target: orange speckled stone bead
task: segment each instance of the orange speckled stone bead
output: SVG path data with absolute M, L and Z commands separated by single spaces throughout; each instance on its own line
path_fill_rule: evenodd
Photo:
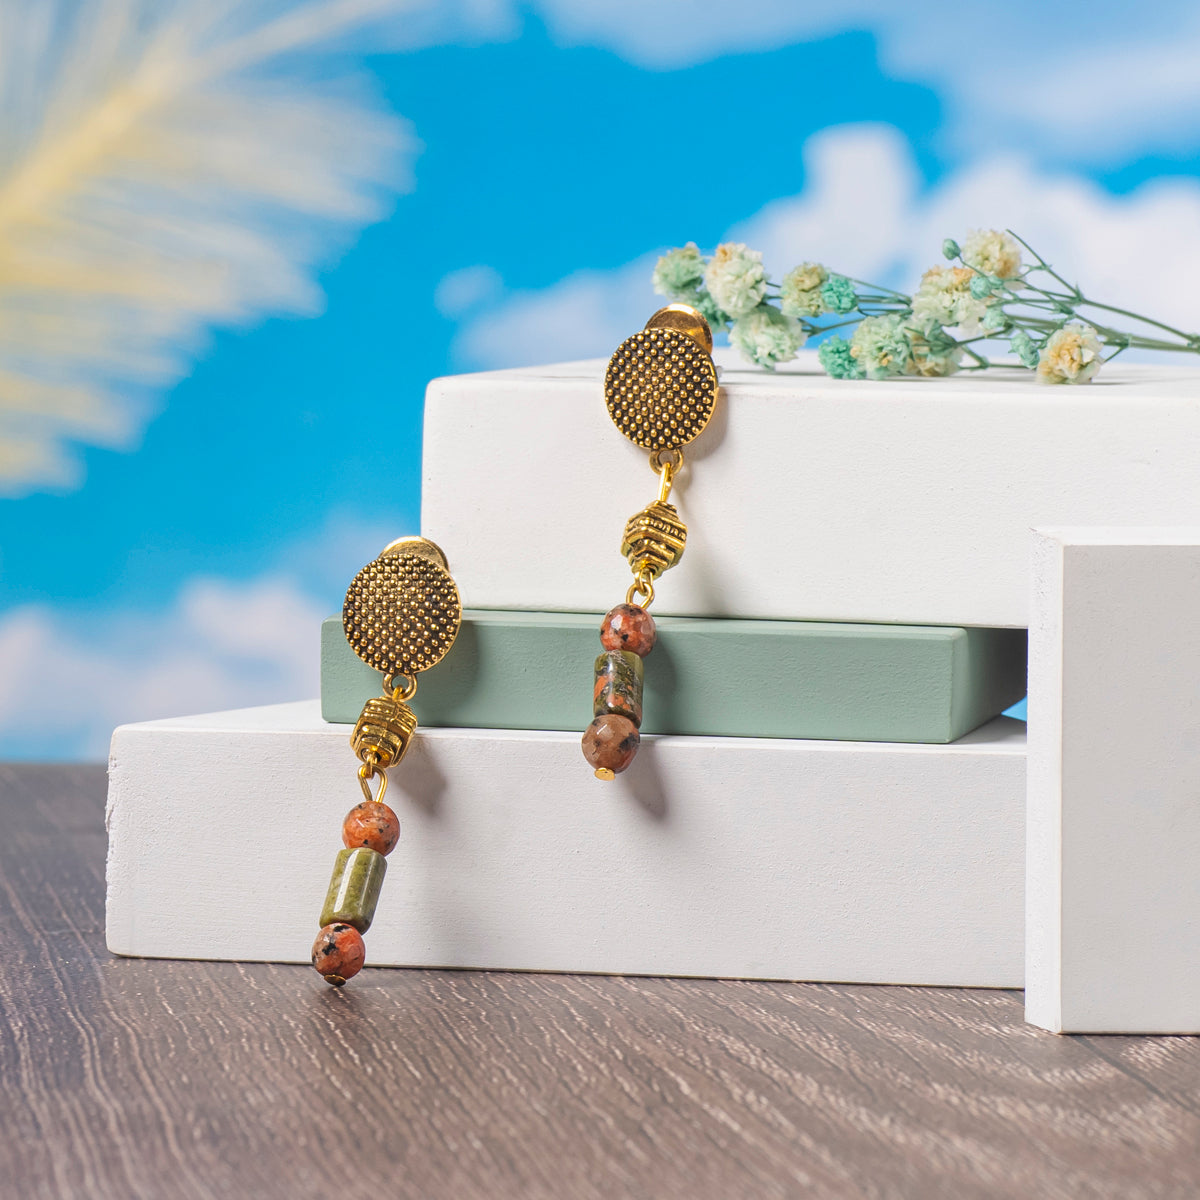
M 394 848 L 400 835 L 400 824 L 394 811 L 386 804 L 375 801 L 365 801 L 356 805 L 346 816 L 342 833 L 344 845 L 351 849 L 367 847 L 386 857 Z
M 583 735 L 582 742 L 584 757 L 595 770 L 598 777 L 609 778 L 625 770 L 633 760 L 640 742 L 638 727 L 627 717 L 613 713 L 604 713 L 595 718 Z
M 313 966 L 329 983 L 340 986 L 360 971 L 365 961 L 365 946 L 362 936 L 353 926 L 342 923 L 333 923 L 322 928 L 313 946 L 312 955 Z
M 601 627 L 601 642 L 606 650 L 625 650 L 644 658 L 653 650 L 656 640 L 656 625 L 650 613 L 644 608 L 629 604 L 621 604 L 612 609 L 605 617 Z

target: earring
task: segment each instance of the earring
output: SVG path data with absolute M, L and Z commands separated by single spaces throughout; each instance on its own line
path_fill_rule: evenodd
M 623 436 L 650 452 L 649 460 L 660 481 L 658 498 L 627 521 L 621 548 L 635 577 L 624 602 L 605 615 L 599 636 L 604 650 L 595 661 L 594 719 L 582 737 L 583 754 L 599 779 L 610 780 L 629 766 L 639 747 L 645 658 L 655 646 L 656 625 L 648 610 L 655 597 L 654 580 L 681 559 L 688 531 L 669 499 L 674 481 L 684 464 L 683 447 L 698 437 L 711 419 L 718 396 L 718 378 L 712 355 L 713 340 L 709 324 L 695 308 L 674 303 L 653 314 L 642 331 L 623 341 L 610 359 L 605 376 L 605 400 L 610 416 Z
M 364 934 L 372 922 L 386 869 L 386 857 L 396 845 L 400 830 L 395 812 L 383 802 L 388 782 L 387 769 L 402 760 L 418 723 L 407 703 L 417 692 L 417 674 L 436 665 L 452 647 L 462 621 L 461 599 L 441 549 L 427 539 L 407 536 L 394 542 L 356 575 L 347 592 L 343 609 L 343 627 L 350 646 L 361 659 L 384 674 L 382 696 L 367 700 L 349 741 L 360 761 L 358 777 L 364 799 L 347 814 L 343 826 L 344 849 L 339 852 L 320 919 L 321 930 L 312 948 L 312 965 L 330 983 L 339 987 L 360 970 L 365 960 Z M 378 790 L 372 796 L 370 782 L 378 778 Z

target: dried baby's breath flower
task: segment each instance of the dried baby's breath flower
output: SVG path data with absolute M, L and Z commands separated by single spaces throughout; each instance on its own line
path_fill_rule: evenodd
M 696 243 L 689 243 L 684 247 L 672 250 L 658 259 L 652 279 L 655 292 L 671 299 L 681 299 L 697 290 L 704 277 L 705 263 Z
M 1091 381 L 1102 365 L 1102 345 L 1094 328 L 1080 322 L 1072 322 L 1056 330 L 1047 340 L 1039 355 L 1037 370 L 1039 382 L 1051 384 L 1079 384 Z
M 961 254 L 964 262 L 970 267 L 984 274 L 1002 280 L 1014 280 L 1020 275 L 1022 264 L 1020 246 L 1011 234 L 997 230 L 973 230 L 962 244 Z
M 730 341 L 745 356 L 759 365 L 772 369 L 779 363 L 791 360 L 806 340 L 807 335 L 797 319 L 766 305 L 762 305 L 735 321 L 730 334 Z
M 960 368 L 963 351 L 954 339 L 938 327 L 931 330 L 908 327 L 906 333 L 910 347 L 910 356 L 906 374 L 930 377 L 943 377 L 954 373 Z
M 851 343 L 835 333 L 825 340 L 818 349 L 818 359 L 823 369 L 833 378 L 857 380 L 864 378 L 864 373 L 853 353 Z
M 724 243 L 719 245 L 705 272 L 704 279 L 706 288 L 719 308 L 735 320 L 751 312 L 763 301 L 766 290 L 766 279 L 761 252 L 751 250 L 743 243 Z
M 1026 330 L 1018 329 L 1013 333 L 1009 343 L 1010 347 L 1025 367 L 1032 369 L 1038 367 L 1039 351 L 1037 346 Z
M 796 317 L 820 315 L 825 310 L 820 289 L 828 277 L 828 271 L 819 263 L 805 263 L 796 267 L 785 276 L 780 287 L 780 307 L 784 314 Z
M 850 352 L 868 379 L 884 379 L 905 373 L 910 363 L 912 349 L 902 318 L 897 314 L 868 317 L 860 323 L 851 340 Z
M 913 323 L 918 326 L 960 327 L 967 338 L 977 335 L 988 305 L 987 300 L 972 296 L 970 284 L 976 273 L 971 268 L 934 266 L 925 272 L 913 300 L 912 307 Z
M 825 312 L 843 315 L 854 310 L 858 302 L 858 297 L 853 282 L 844 276 L 836 274 L 830 274 L 820 290 Z
M 653 282 L 659 292 L 700 309 L 716 333 L 731 326 L 730 341 L 747 359 L 770 369 L 794 356 L 810 335 L 823 335 L 817 356 L 828 375 L 841 379 L 884 379 L 906 374 L 931 377 L 987 369 L 990 360 L 974 344 L 1004 338 L 1022 365 L 1047 383 L 1083 383 L 1093 378 L 1104 362 L 1130 348 L 1200 354 L 1200 335 L 1088 297 L 1014 232 L 988 229 L 972 231 L 962 243 L 947 237 L 941 251 L 950 264 L 930 267 L 913 295 L 832 272 L 824 264 L 806 261 L 786 273 L 776 294 L 758 252 L 741 243 L 723 243 L 708 260 L 693 242 L 658 259 Z M 1113 320 L 1139 322 L 1142 328 L 1127 329 L 1113 326 Z

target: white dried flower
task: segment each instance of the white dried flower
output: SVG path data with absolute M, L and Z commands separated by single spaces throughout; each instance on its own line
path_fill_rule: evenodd
M 964 262 L 981 273 L 1004 280 L 1012 280 L 1019 276 L 1022 264 L 1020 246 L 1012 236 L 1006 232 L 995 230 L 973 230 L 964 241 L 961 251 Z
M 1102 366 L 1102 345 L 1094 328 L 1079 322 L 1072 322 L 1055 331 L 1047 340 L 1038 357 L 1037 374 L 1039 382 L 1050 384 L 1078 384 L 1090 381 Z
M 771 369 L 778 363 L 792 360 L 808 337 L 798 321 L 766 304 L 737 319 L 730 332 L 730 342 L 747 358 L 761 366 Z
M 922 327 L 960 327 L 967 338 L 979 335 L 983 316 L 987 311 L 989 300 L 972 296 L 970 286 L 975 273 L 971 268 L 934 266 L 925 272 L 913 300 L 913 324 Z
M 828 278 L 828 271 L 819 263 L 804 263 L 790 271 L 784 278 L 780 287 L 780 307 L 785 314 L 798 317 L 821 315 L 825 310 L 821 292 L 822 286 Z
M 730 316 L 736 319 L 755 310 L 763 299 L 766 289 L 766 281 L 761 252 L 751 250 L 743 243 L 724 243 L 719 245 L 705 272 L 704 281 L 708 291 L 719 308 Z

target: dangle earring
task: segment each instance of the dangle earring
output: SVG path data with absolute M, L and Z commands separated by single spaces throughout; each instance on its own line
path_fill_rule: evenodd
M 330 983 L 339 987 L 362 968 L 365 958 L 364 934 L 372 922 L 386 869 L 385 857 L 396 845 L 400 830 L 395 812 L 383 802 L 388 782 L 387 769 L 402 760 L 418 723 L 407 703 L 417 691 L 417 674 L 436 665 L 451 648 L 459 630 L 462 612 L 459 594 L 440 547 L 422 537 L 397 539 L 356 575 L 345 596 L 343 626 L 347 640 L 358 657 L 384 674 L 382 696 L 367 700 L 349 741 L 360 761 L 358 776 L 364 799 L 346 815 L 342 833 L 345 848 L 339 852 L 320 919 L 321 930 L 312 948 L 312 965 Z M 370 782 L 378 779 L 377 791 L 372 795 Z
M 624 601 L 605 616 L 599 633 L 603 650 L 595 662 L 594 719 L 582 737 L 583 754 L 599 779 L 610 780 L 629 766 L 639 746 L 645 658 L 655 646 L 656 626 L 648 610 L 655 596 L 654 580 L 683 557 L 687 530 L 669 499 L 674 481 L 684 463 L 683 447 L 698 437 L 711 419 L 718 396 L 717 372 L 712 359 L 713 336 L 705 318 L 692 307 L 674 303 L 653 314 L 642 331 L 623 341 L 609 361 L 605 379 L 605 400 L 610 416 L 623 436 L 650 452 L 649 460 L 660 481 L 658 498 L 627 521 L 621 548 L 635 576 Z

